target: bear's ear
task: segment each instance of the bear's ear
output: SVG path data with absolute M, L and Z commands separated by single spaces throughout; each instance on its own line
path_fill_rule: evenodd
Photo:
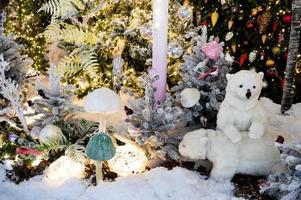
M 226 77 L 229 82 L 230 78 L 231 80 L 232 74 L 226 74 Z
M 264 73 L 263 72 L 259 72 L 258 74 L 261 80 L 263 80 L 264 77 Z
M 208 148 L 208 137 L 203 137 L 201 138 L 200 139 L 200 148 L 202 151 L 200 153 L 201 159 L 206 159 Z

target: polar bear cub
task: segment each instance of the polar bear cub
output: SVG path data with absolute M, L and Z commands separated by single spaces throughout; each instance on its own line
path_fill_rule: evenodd
M 264 109 L 259 100 L 260 93 L 263 86 L 263 73 L 261 72 L 257 73 L 253 71 L 242 70 L 234 74 L 227 74 L 227 78 L 228 82 L 226 89 L 226 93 L 224 101 L 221 103 L 219 111 L 217 117 L 217 128 L 221 130 L 233 143 L 239 142 L 242 138 L 240 131 L 249 131 L 249 137 L 253 139 L 258 139 L 262 137 L 264 133 L 267 119 Z
M 274 146 L 274 142 L 280 134 L 278 131 L 268 128 L 262 138 L 255 143 L 252 141 L 254 140 L 249 137 L 247 132 L 242 132 L 242 140 L 239 142 L 234 144 L 223 134 L 219 131 L 202 129 L 187 133 L 179 145 L 179 151 L 181 155 L 193 159 L 209 159 L 213 164 L 213 169 L 211 170 L 210 177 L 217 179 L 231 179 L 234 175 L 238 173 L 254 175 L 267 175 L 271 173 L 275 167 L 279 166 L 281 163 L 279 150 Z M 291 141 L 289 138 L 284 136 L 285 140 Z

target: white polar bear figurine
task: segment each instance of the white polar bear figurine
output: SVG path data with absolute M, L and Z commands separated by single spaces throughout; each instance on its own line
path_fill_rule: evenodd
M 249 138 L 247 132 L 242 132 L 242 140 L 237 143 L 232 143 L 224 134 L 219 131 L 201 129 L 187 133 L 179 145 L 179 151 L 182 156 L 195 160 L 202 159 L 209 159 L 213 164 L 213 168 L 209 176 L 215 179 L 230 179 L 237 173 L 253 175 L 269 175 L 272 171 L 273 167 L 278 167 L 281 165 L 280 154 L 279 150 L 275 146 L 275 142 L 279 135 L 279 132 L 272 130 L 268 130 L 261 139 L 258 139 L 255 144 L 253 139 Z
M 259 100 L 259 98 L 263 84 L 263 73 L 261 72 L 257 73 L 253 71 L 242 70 L 234 74 L 227 74 L 227 82 L 226 93 L 224 101 L 221 103 L 217 117 L 217 128 L 221 130 L 233 143 L 240 141 L 242 137 L 240 131 L 249 131 L 249 137 L 255 139 L 261 138 L 264 133 L 267 119 L 264 109 Z

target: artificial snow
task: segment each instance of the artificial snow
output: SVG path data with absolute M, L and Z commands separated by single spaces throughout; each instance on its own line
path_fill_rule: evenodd
M 300 143 L 301 141 L 301 103 L 296 104 L 292 105 L 292 108 L 288 111 L 286 115 L 282 115 L 280 111 L 280 105 L 278 104 L 273 103 L 270 99 L 266 98 L 261 98 L 261 100 L 268 116 L 268 122 L 270 126 L 274 128 L 280 132 L 287 134 L 285 135 L 290 135 L 295 143 Z
M 62 185 L 60 181 L 56 186 L 56 181 L 50 182 L 45 180 L 45 176 L 37 176 L 16 186 L 13 182 L 5 181 L 5 173 L 3 165 L 0 165 L 0 181 L 2 182 L 0 186 L 0 200 L 7 200 L 79 200 L 137 200 L 192 200 L 238 200 L 238 198 L 233 197 L 233 185 L 229 182 L 216 182 L 213 180 L 205 180 L 205 177 L 200 176 L 198 173 L 177 167 L 172 170 L 168 170 L 165 168 L 156 168 L 146 173 L 138 175 L 133 175 L 126 177 L 120 177 L 114 182 L 103 182 L 96 186 L 89 186 L 85 180 L 73 179 L 66 180 Z
M 65 182 L 72 178 L 76 178 L 79 179 L 83 177 L 84 171 L 84 165 L 78 162 L 73 161 L 73 160 L 66 156 L 61 156 L 60 158 L 56 160 L 52 163 L 50 165 L 45 171 L 45 177 L 47 182 L 52 183 L 54 182 L 56 184 Z
M 146 173 L 117 178 L 115 182 L 102 182 L 96 187 L 89 185 L 87 181 L 71 177 L 63 181 L 59 180 L 47 180 L 45 175 L 37 176 L 29 180 L 16 185 L 5 178 L 5 165 L 0 165 L 0 200 L 92 200 L 142 200 L 233 200 L 239 200 L 233 196 L 233 185 L 229 182 L 219 182 L 209 179 L 207 180 L 195 172 L 178 167 L 171 170 L 164 168 L 156 168 Z M 269 117 L 270 125 L 281 132 L 292 135 L 296 138 L 295 142 L 301 142 L 301 103 L 293 105 L 288 115 L 283 116 L 280 112 L 280 105 L 274 104 L 270 99 L 262 98 L 262 101 Z

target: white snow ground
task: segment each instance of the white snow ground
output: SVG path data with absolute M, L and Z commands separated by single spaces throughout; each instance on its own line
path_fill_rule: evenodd
M 73 179 L 69 180 L 62 184 L 58 185 L 54 182 L 50 183 L 46 182 L 42 176 L 35 177 L 30 180 L 17 185 L 13 183 L 5 181 L 0 184 L 0 199 L 3 200 L 101 200 L 185 200 L 235 200 L 239 198 L 233 198 L 232 191 L 233 187 L 229 182 L 219 183 L 212 180 L 206 180 L 194 172 L 181 168 L 175 168 L 169 171 L 164 168 L 156 168 L 144 174 L 128 176 L 128 177 L 119 178 L 114 182 L 104 182 L 96 187 L 92 186 L 88 187 L 86 181 Z M 3 166 L 0 166 L 0 179 L 2 182 L 5 178 Z
M 119 178 L 114 182 L 104 182 L 96 187 L 90 186 L 84 180 L 72 179 L 68 180 L 63 183 L 46 181 L 44 175 L 35 177 L 18 185 L 5 180 L 5 173 L 4 166 L 0 164 L 0 200 L 101 200 L 178 200 L 239 200 L 233 196 L 233 185 L 228 182 L 216 182 L 213 180 L 206 180 L 195 172 L 190 171 L 179 167 L 169 171 L 164 168 L 156 168 L 144 174 L 130 176 Z M 295 136 L 296 141 L 301 141 L 301 103 L 293 106 L 288 117 L 280 115 L 280 105 L 274 104 L 270 99 L 262 98 L 264 104 L 270 119 L 270 125 L 276 128 L 282 132 L 286 132 Z

